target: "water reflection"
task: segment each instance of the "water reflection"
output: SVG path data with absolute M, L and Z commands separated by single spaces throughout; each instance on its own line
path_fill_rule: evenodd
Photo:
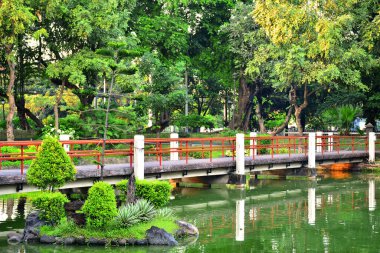
M 175 199 L 170 204 L 180 219 L 184 219 L 194 224 L 199 228 L 200 236 L 194 244 L 178 248 L 157 248 L 157 252 L 215 252 L 220 253 L 231 252 L 375 252 L 380 246 L 380 210 L 376 209 L 375 180 L 364 181 L 363 179 L 335 180 L 330 178 L 316 182 L 266 181 L 259 181 L 254 189 L 245 191 L 221 189 L 179 189 Z M 73 252 L 91 253 L 98 252 L 154 252 L 155 249 L 149 247 L 119 248 L 62 247 L 38 245 L 34 246 L 28 245 L 15 250 L 5 244 L 1 245 L 0 239 L 0 252 L 21 252 L 25 251 L 29 253 L 52 252 L 60 253 Z M 7 211 L 7 204 L 13 205 L 13 210 L 20 215 L 29 211 L 21 209 L 26 206 L 16 199 L 14 203 L 0 202 L 0 215 L 4 214 L 4 221 L 8 218 Z
M 245 200 L 243 199 L 241 199 L 236 201 L 236 241 L 244 241 L 244 227 L 245 219 L 244 215 L 245 209 Z
M 316 215 L 316 188 L 314 187 L 310 188 L 308 188 L 308 223 L 311 225 L 315 225 Z
M 375 180 L 371 179 L 370 181 L 369 179 L 369 184 L 368 197 L 368 201 L 369 211 L 375 211 L 376 207 L 375 190 Z

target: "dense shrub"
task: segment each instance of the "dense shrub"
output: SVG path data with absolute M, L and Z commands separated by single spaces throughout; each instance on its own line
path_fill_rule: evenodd
M 65 211 L 64 206 L 65 203 L 69 202 L 69 201 L 66 196 L 59 192 L 42 192 L 41 194 L 32 200 L 32 205 L 36 208 L 40 210 L 40 215 L 39 213 L 40 218 L 49 222 L 53 224 L 57 224 L 65 215 Z
M 62 186 L 67 182 L 74 179 L 76 171 L 74 166 L 72 162 L 64 149 L 57 139 L 48 135 L 43 141 L 40 147 L 36 156 L 27 172 L 27 183 L 33 185 L 43 190 L 53 190 Z
M 161 207 L 165 205 L 169 202 L 170 195 L 172 187 L 167 181 L 158 181 L 136 180 L 136 197 L 144 199 L 149 201 L 156 207 Z M 121 194 L 119 197 L 121 201 L 125 201 L 125 197 L 127 192 L 127 188 L 128 180 L 123 180 L 115 185 Z
M 90 188 L 87 200 L 86 200 L 82 210 L 86 217 L 86 221 L 87 225 L 99 228 L 103 227 L 117 215 L 117 212 L 115 194 L 113 188 L 110 184 L 103 182 L 97 182 Z

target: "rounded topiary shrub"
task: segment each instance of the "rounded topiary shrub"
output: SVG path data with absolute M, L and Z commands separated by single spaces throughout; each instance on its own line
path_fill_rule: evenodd
M 91 187 L 89 191 L 87 200 L 86 200 L 82 210 L 85 215 L 87 225 L 100 228 L 103 227 L 117 215 L 117 210 L 115 194 L 112 186 L 105 182 L 97 182 Z
M 39 216 L 41 219 L 51 223 L 52 224 L 57 224 L 61 219 L 61 218 L 65 217 L 65 213 L 64 204 L 68 202 L 70 202 L 69 201 L 65 195 L 59 192 L 41 192 L 37 197 L 32 200 L 32 205 L 40 211 Z
M 43 190 L 53 190 L 62 186 L 67 182 L 73 180 L 76 173 L 76 170 L 70 158 L 62 146 L 56 138 L 49 136 L 43 139 L 42 145 L 39 148 L 36 156 L 27 172 L 27 183 L 33 185 Z

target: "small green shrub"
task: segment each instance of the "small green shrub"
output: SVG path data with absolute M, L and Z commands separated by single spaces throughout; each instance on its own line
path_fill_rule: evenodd
M 64 149 L 57 139 L 48 135 L 43 141 L 40 147 L 36 156 L 27 172 L 27 180 L 28 184 L 34 185 L 40 189 L 45 190 L 53 190 L 62 186 L 67 182 L 73 180 L 76 172 L 75 168 L 72 162 Z
M 116 223 L 117 226 L 124 227 L 129 227 L 140 222 L 146 222 L 152 220 L 156 215 L 156 211 L 154 207 L 149 201 L 143 199 L 139 200 L 134 204 L 130 203 L 126 205 L 119 208 L 118 214 L 115 219 Z
M 174 213 L 172 209 L 166 207 L 156 210 L 156 217 L 163 218 L 167 218 L 174 217 Z
M 140 199 L 142 200 L 138 200 L 136 204 L 135 204 L 139 210 L 140 215 L 139 219 L 142 221 L 148 221 L 153 219 L 156 214 L 156 211 L 153 205 L 148 201 L 144 199 Z
M 65 195 L 59 192 L 43 192 L 38 196 L 32 200 L 32 205 L 36 208 L 40 210 L 40 215 L 39 213 L 40 218 L 49 222 L 53 224 L 57 224 L 65 215 L 65 211 L 64 206 L 65 203 L 69 202 L 69 201 Z
M 154 181 L 140 180 L 136 180 L 136 197 L 144 199 L 149 201 L 156 207 L 161 207 L 165 205 L 169 202 L 170 195 L 172 187 L 167 181 L 160 181 L 156 180 Z M 123 180 L 116 184 L 116 189 L 120 192 L 119 199 L 124 202 L 127 191 L 128 180 Z
M 87 225 L 99 228 L 103 227 L 117 215 L 117 211 L 115 195 L 114 191 L 111 185 L 107 183 L 103 182 L 97 182 L 90 188 L 89 192 L 88 197 L 83 206 L 82 210 L 86 217 Z
M 124 227 L 129 227 L 133 225 L 138 223 L 140 221 L 139 216 L 139 210 L 137 206 L 132 204 L 128 204 L 128 205 L 121 206 L 118 211 L 118 213 L 115 219 L 117 226 Z

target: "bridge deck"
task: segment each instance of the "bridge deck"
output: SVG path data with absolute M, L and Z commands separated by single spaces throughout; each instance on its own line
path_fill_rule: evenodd
M 174 161 L 163 161 L 161 167 L 158 161 L 145 162 L 145 177 L 162 179 L 201 176 L 228 175 L 235 170 L 236 162 L 230 157 L 214 158 L 211 163 L 209 159 L 189 159 L 187 165 L 184 160 Z M 245 162 L 247 172 L 263 171 L 292 168 L 299 168 L 307 166 L 307 156 L 304 154 L 293 154 L 290 156 L 287 154 L 272 155 L 260 155 L 254 158 L 246 157 Z M 341 152 L 316 153 L 316 164 L 346 163 L 359 163 L 364 161 L 368 156 L 368 152 L 362 151 L 339 151 Z M 104 173 L 104 178 L 109 178 L 116 177 L 120 178 L 129 176 L 132 172 L 133 167 L 131 168 L 129 163 L 111 164 L 105 166 Z M 25 169 L 23 176 L 20 174 L 20 170 L 9 170 L 0 170 L 0 185 L 13 185 L 26 183 Z M 100 171 L 96 165 L 85 165 L 83 166 L 77 166 L 77 180 L 86 179 L 90 179 L 94 180 L 100 176 Z

